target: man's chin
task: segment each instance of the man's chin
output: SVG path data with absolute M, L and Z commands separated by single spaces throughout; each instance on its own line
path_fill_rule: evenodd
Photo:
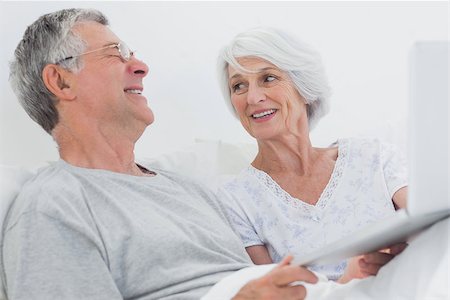
M 153 124 L 154 120 L 155 120 L 153 112 L 150 109 L 150 112 L 146 119 L 146 125 L 148 126 L 152 124 Z

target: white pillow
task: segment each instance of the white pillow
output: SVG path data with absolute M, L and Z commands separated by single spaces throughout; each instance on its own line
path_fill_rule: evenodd
M 166 154 L 150 158 L 145 158 L 138 160 L 142 163 L 149 163 L 154 167 L 175 172 L 184 176 L 187 176 L 203 182 L 214 188 L 221 184 L 225 180 L 237 174 L 244 168 L 249 165 L 256 154 L 257 148 L 255 144 L 238 143 L 234 144 L 211 140 L 196 140 L 195 144 L 189 146 L 182 150 L 170 152 Z

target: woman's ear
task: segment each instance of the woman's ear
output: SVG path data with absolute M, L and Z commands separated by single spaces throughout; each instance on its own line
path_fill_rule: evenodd
M 71 89 L 70 78 L 71 73 L 55 64 L 49 64 L 44 67 L 42 74 L 43 81 L 48 90 L 54 94 L 58 100 L 71 100 L 75 99 L 75 94 L 73 93 L 73 89 Z

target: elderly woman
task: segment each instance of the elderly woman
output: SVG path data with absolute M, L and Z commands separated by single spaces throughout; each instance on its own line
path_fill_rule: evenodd
M 274 29 L 257 28 L 237 35 L 222 51 L 219 57 L 219 79 L 227 103 L 248 133 L 257 140 L 258 152 L 252 163 L 233 180 L 225 185 L 226 190 L 234 196 L 225 204 L 232 224 L 241 237 L 250 256 L 255 264 L 278 262 L 287 254 L 301 256 L 353 232 L 363 226 L 393 214 L 395 209 L 406 205 L 407 181 L 404 162 L 395 149 L 375 139 L 362 139 L 350 138 L 340 139 L 328 148 L 319 148 L 312 145 L 309 132 L 328 111 L 329 104 L 329 89 L 319 54 L 308 45 Z M 405 245 L 397 245 L 389 251 L 373 253 L 335 264 L 313 266 L 313 270 L 323 273 L 329 278 L 341 282 L 374 274 L 397 253 L 402 251 Z

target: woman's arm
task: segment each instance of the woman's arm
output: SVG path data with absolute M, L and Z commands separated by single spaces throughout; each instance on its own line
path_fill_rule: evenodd
M 383 250 L 374 252 L 361 256 L 355 257 L 350 260 L 345 272 L 338 281 L 340 283 L 345 283 L 355 278 L 364 278 L 371 275 L 376 275 L 381 267 L 390 261 L 394 257 L 405 249 L 407 243 L 397 243 L 399 244 L 392 245 L 387 252 Z M 407 194 L 408 190 L 407 187 L 403 187 L 395 192 L 392 199 L 396 209 L 406 208 L 407 200 Z
M 246 247 L 246 250 L 252 260 L 254 264 L 258 265 L 265 264 L 269 264 L 273 263 L 273 262 L 265 245 L 256 245 L 254 246 Z
M 402 187 L 404 188 L 401 188 L 393 194 L 393 201 L 396 207 L 396 209 L 401 208 L 406 208 L 407 204 L 407 198 L 408 188 L 406 187 Z

